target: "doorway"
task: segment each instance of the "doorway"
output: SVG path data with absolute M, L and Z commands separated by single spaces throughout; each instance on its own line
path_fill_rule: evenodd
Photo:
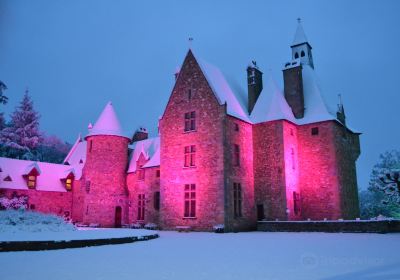
M 119 206 L 118 205 L 115 209 L 115 226 L 116 228 L 120 228 L 121 226 L 122 212 L 122 208 Z
M 264 210 L 264 205 L 262 204 L 258 204 L 257 207 L 257 220 L 260 221 L 261 221 L 265 219 Z

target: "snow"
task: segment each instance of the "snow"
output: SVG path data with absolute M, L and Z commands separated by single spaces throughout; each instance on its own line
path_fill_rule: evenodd
M 172 279 L 211 279 L 226 280 L 247 279 L 256 280 L 275 279 L 295 280 L 330 279 L 399 279 L 400 271 L 398 254 L 400 247 L 400 234 L 344 234 L 322 233 L 273 233 L 255 232 L 222 234 L 210 233 L 193 233 L 159 232 L 160 238 L 145 242 L 64 250 L 29 252 L 12 252 L 0 254 L 0 262 L 7 270 L 1 273 L 2 280 L 37 279 L 79 280 L 84 279 L 116 279 L 120 280 L 143 279 L 149 280 Z
M 299 45 L 303 43 L 307 43 L 308 41 L 301 23 L 299 20 L 297 27 L 293 42 L 292 41 L 292 46 L 294 46 Z
M 137 168 L 136 163 L 142 153 L 147 162 L 143 166 L 144 168 L 149 167 L 160 166 L 160 137 L 153 137 L 133 143 L 130 147 L 133 151 L 129 164 L 128 173 L 135 172 Z
M 75 231 L 75 227 L 71 224 L 64 221 L 61 217 L 55 215 L 45 214 L 21 209 L 19 210 L 4 210 L 0 211 L 0 241 L 9 240 L 15 240 L 24 236 L 39 236 L 39 237 L 48 232 L 66 232 Z
M 228 83 L 221 71 L 215 66 L 195 56 L 196 60 L 198 63 L 203 73 L 206 78 L 208 83 L 212 89 L 220 105 L 227 104 L 227 113 L 232 116 L 236 117 L 245 121 L 250 122 L 245 102 L 239 98 L 239 92 L 235 92 Z
M 83 165 L 86 161 L 86 150 L 87 142 L 83 140 L 80 134 L 79 135 L 76 141 L 72 147 L 70 151 L 66 157 L 63 162 L 64 164 L 75 165 L 79 166 L 81 163 L 83 167 Z
M 278 87 L 271 74 L 264 84 L 263 90 L 260 95 L 256 103 L 250 116 L 253 123 L 259 123 L 268 121 L 279 120 L 285 119 L 295 123 L 295 119 L 293 113 L 286 101 L 283 94 Z
M 98 119 L 97 121 L 91 129 L 89 129 L 89 133 L 88 136 L 99 135 L 107 135 L 120 136 L 127 137 L 123 134 L 121 126 L 111 102 L 108 102 Z
M 9 210 L 5 211 L 0 211 L 0 241 L 46 241 L 77 240 L 90 239 L 115 238 L 151 235 L 158 232 L 144 229 L 135 230 L 133 229 L 121 229 L 87 228 L 77 228 L 71 224 L 64 221 L 61 217 L 53 215 L 38 213 L 38 212 L 19 210 Z
M 31 161 L 15 159 L 0 157 L 0 166 L 2 171 L 0 173 L 0 189 L 17 189 L 26 190 L 28 189 L 26 181 L 23 175 L 25 175 L 34 167 L 41 171 L 40 175 L 37 176 L 37 183 L 36 190 L 41 191 L 48 191 L 67 192 L 61 180 L 65 178 L 71 172 L 75 174 L 78 179 L 81 175 L 81 169 L 83 165 L 79 166 L 75 166 Z M 8 176 L 11 176 L 12 181 L 7 181 L 3 180 Z

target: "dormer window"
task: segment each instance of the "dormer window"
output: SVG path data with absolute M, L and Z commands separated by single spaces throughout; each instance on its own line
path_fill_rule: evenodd
M 27 179 L 28 177 L 27 184 L 29 189 L 34 189 L 36 188 L 37 180 L 37 176 L 35 175 L 28 175 Z
M 63 182 L 64 186 L 67 191 L 72 191 L 74 182 L 75 176 L 73 172 L 70 172 L 67 177 L 66 177 L 60 180 Z
M 12 179 L 9 175 L 7 176 L 2 180 L 4 181 L 11 182 L 12 180 Z

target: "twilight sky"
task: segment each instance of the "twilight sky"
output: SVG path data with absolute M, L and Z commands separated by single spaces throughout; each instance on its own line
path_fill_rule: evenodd
M 194 37 L 193 46 L 199 56 L 216 65 L 229 77 L 236 79 L 246 88 L 246 66 L 253 58 L 264 72 L 271 71 L 278 84 L 282 85 L 282 66 L 291 56 L 289 47 L 293 39 L 298 17 L 302 18 L 304 30 L 313 48 L 314 64 L 325 98 L 333 108 L 337 102 L 337 94 L 342 94 L 349 125 L 363 133 L 361 139 L 362 153 L 358 161 L 359 188 L 366 188 L 371 169 L 379 154 L 389 149 L 399 149 L 399 116 L 400 94 L 399 87 L 400 1 L 218 1 L 193 1 L 69 0 L 0 0 L 0 78 L 8 87 L 9 105 L 0 107 L 8 115 L 20 101 L 27 86 L 41 116 L 41 129 L 70 142 L 75 140 L 79 132 L 86 134 L 88 123 L 96 120 L 108 100 L 113 102 L 123 127 L 128 132 L 132 132 L 140 125 L 145 125 L 154 136 L 157 130 L 157 120 L 162 114 L 174 82 L 173 72 L 182 62 L 188 48 L 188 37 Z

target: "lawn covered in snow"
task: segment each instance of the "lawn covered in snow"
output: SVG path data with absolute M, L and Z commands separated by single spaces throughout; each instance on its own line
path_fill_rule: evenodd
M 60 217 L 53 215 L 44 214 L 37 212 L 22 210 L 10 210 L 0 211 L 0 241 L 49 241 L 74 240 L 91 239 L 114 238 L 141 236 L 150 235 L 156 233 L 155 231 L 131 229 L 105 229 L 83 228 L 77 228 L 71 224 L 66 222 Z
M 160 280 L 165 279 L 211 279 L 222 280 L 226 279 L 263 280 L 298 279 L 329 279 L 333 280 L 352 279 L 400 279 L 400 234 L 363 234 L 319 233 L 275 233 L 257 232 L 220 234 L 210 233 L 181 233 L 160 231 L 160 238 L 145 242 L 74 249 L 48 251 L 0 253 L 0 263 L 9 273 L 1 273 L 1 280 L 28 279 L 56 279 L 60 280 L 71 279 L 115 279 L 119 280 L 146 279 Z

